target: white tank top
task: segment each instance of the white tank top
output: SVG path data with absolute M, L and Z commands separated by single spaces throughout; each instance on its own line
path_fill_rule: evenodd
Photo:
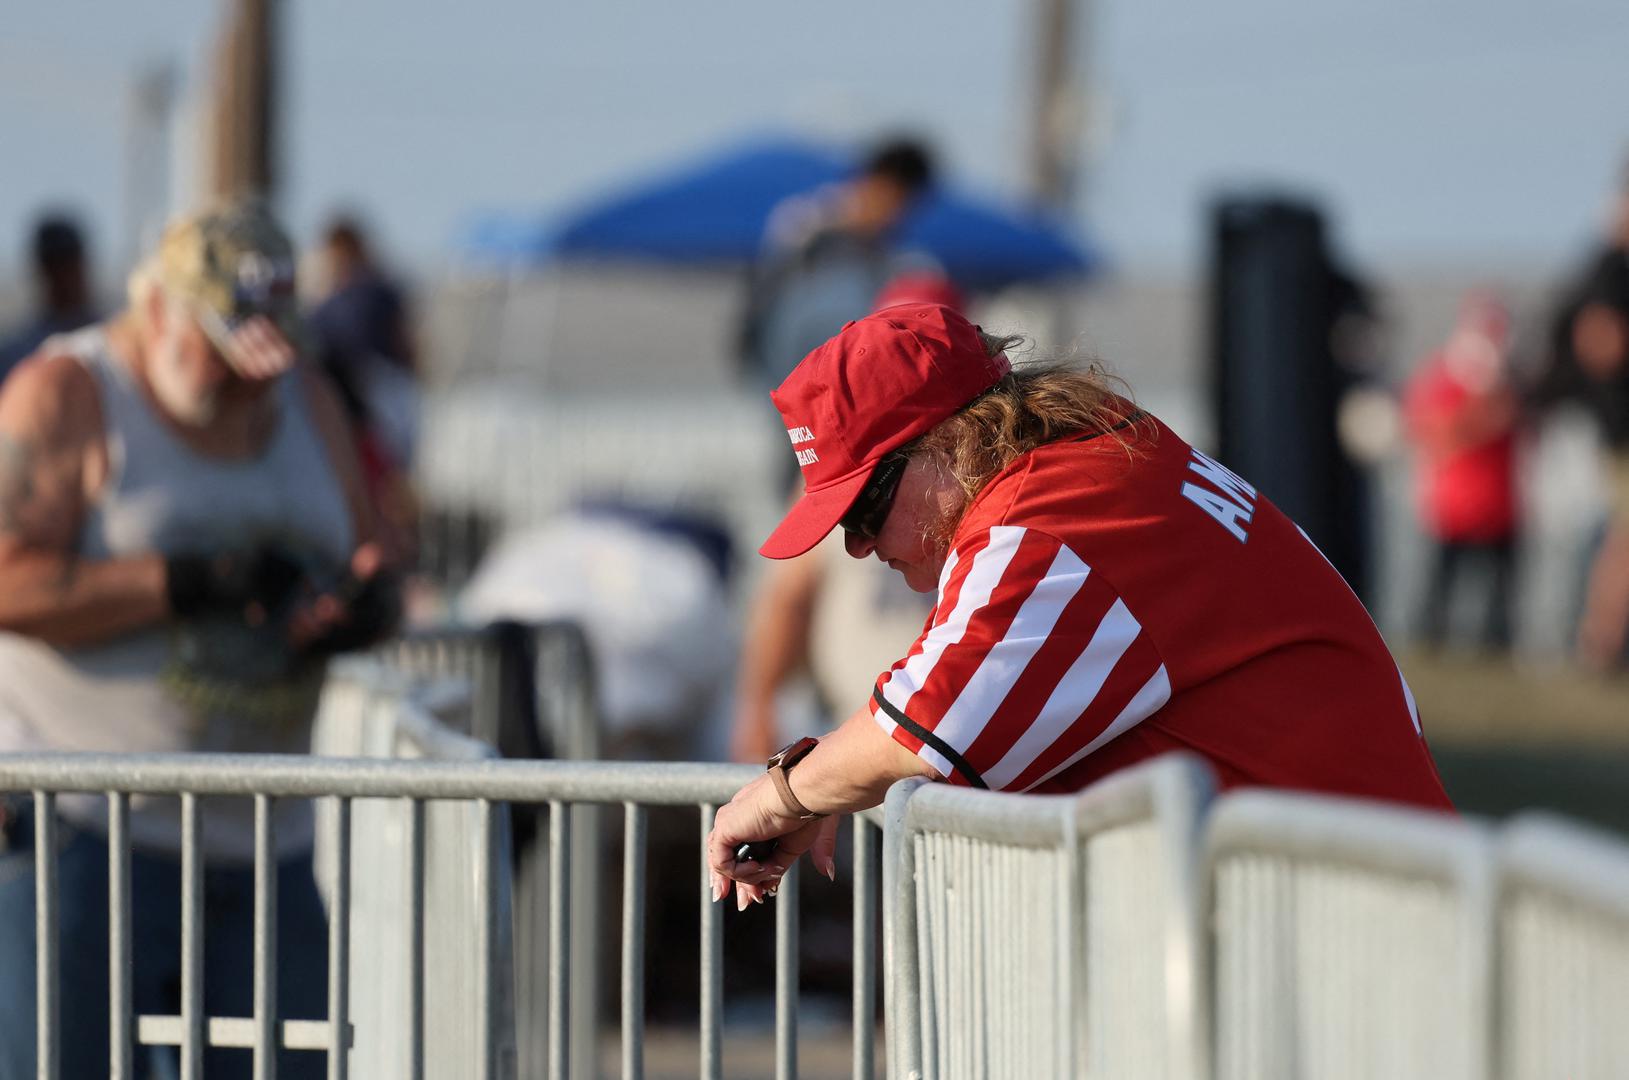
M 321 665 L 293 660 L 270 632 L 248 630 L 233 620 L 159 624 L 95 646 L 63 650 L 23 635 L 0 632 L 0 751 L 49 750 L 100 752 L 306 752 L 323 673 Z M 317 576 L 342 574 L 354 543 L 349 507 L 295 377 L 284 377 L 276 388 L 280 409 L 276 429 L 266 448 L 253 459 L 211 459 L 185 445 L 154 411 L 127 367 L 112 355 L 102 329 L 92 328 L 53 341 L 56 351 L 73 355 L 91 372 L 99 388 L 109 469 L 103 490 L 89 507 L 77 544 L 81 559 L 96 560 L 156 552 L 167 555 L 241 549 L 272 540 L 303 559 Z M 205 852 L 236 859 L 252 857 L 252 808 L 244 800 L 226 800 L 205 809 Z M 142 846 L 179 850 L 178 800 L 163 799 L 131 806 L 131 837 Z M 310 843 L 305 803 L 279 804 L 279 847 L 288 852 Z M 102 799 L 64 797 L 58 804 L 69 819 L 95 828 L 106 815 Z

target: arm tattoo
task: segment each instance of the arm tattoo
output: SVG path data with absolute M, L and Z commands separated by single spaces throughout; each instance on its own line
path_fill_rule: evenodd
M 36 494 L 33 472 L 35 457 L 34 448 L 27 442 L 0 431 L 0 531 L 17 535 L 24 534 L 28 508 Z

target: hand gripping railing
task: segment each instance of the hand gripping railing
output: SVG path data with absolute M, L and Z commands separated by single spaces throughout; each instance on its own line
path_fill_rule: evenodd
M 1624 1076 L 1629 1063 L 1629 847 L 1623 841 L 1549 815 L 1520 816 L 1503 831 L 1499 850 L 1498 995 L 1499 1075 L 1512 1080 L 1603 1080 Z
M 1448 815 L 1355 800 L 1283 792 L 1243 791 L 1217 801 L 1206 834 L 1210 893 L 1204 909 L 1213 926 L 1214 1062 L 1216 1080 L 1291 1080 L 1298 1077 L 1481 1080 L 1488 1076 L 1491 949 L 1492 841 L 1483 825 Z
M 1203 1033 L 1195 909 L 1198 823 L 1213 783 L 1206 769 L 1191 758 L 1174 756 L 1117 775 L 1076 796 L 1004 795 L 907 781 L 893 787 L 886 805 L 887 1007 L 891 1073 L 895 1078 L 1089 1075 L 1193 1078 L 1202 1075 Z

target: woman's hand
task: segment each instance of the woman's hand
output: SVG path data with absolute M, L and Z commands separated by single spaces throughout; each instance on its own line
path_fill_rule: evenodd
M 716 902 L 728 894 L 733 881 L 740 911 L 751 901 L 761 902 L 765 894 L 773 895 L 786 871 L 806 851 L 818 871 L 835 880 L 835 847 L 838 818 L 833 815 L 806 822 L 788 814 L 767 772 L 741 789 L 729 803 L 719 809 L 708 838 L 707 851 L 713 897 Z M 762 861 L 736 861 L 735 854 L 744 843 L 775 841 L 774 852 Z

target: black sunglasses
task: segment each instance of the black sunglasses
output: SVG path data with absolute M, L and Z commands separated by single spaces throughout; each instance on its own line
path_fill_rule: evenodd
M 875 540 L 886 522 L 909 459 L 907 455 L 896 452 L 886 456 L 877 464 L 862 490 L 840 521 L 840 525 L 846 532 L 867 540 Z

